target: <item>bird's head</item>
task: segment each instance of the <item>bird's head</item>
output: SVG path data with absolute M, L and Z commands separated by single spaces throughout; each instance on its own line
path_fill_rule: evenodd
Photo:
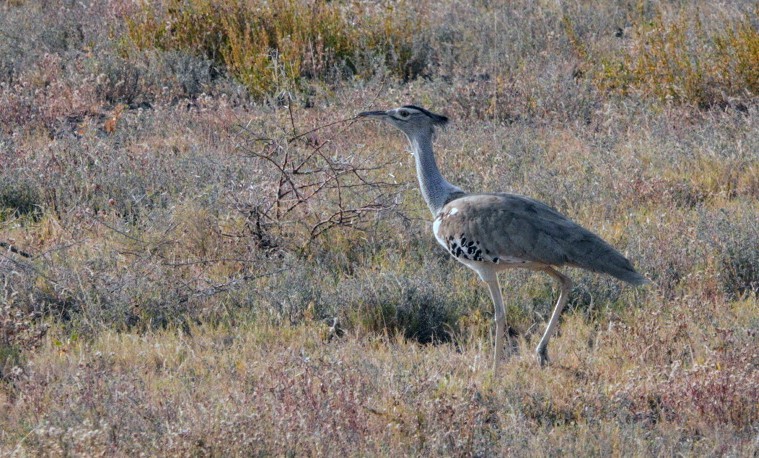
M 448 122 L 448 117 L 433 113 L 423 108 L 412 105 L 403 105 L 405 106 L 384 111 L 371 111 L 359 113 L 357 117 L 364 117 L 378 119 L 388 123 L 405 133 L 410 139 L 420 135 L 429 135 L 433 133 L 435 126 L 444 127 Z

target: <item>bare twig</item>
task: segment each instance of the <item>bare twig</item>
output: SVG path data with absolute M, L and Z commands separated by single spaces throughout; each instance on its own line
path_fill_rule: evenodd
M 345 118 L 340 120 L 325 124 L 305 132 L 294 136 L 288 139 L 286 143 L 291 143 L 298 139 L 328 127 L 348 122 L 351 122 L 351 124 L 357 120 L 358 118 L 354 116 L 350 118 Z
M 250 222 L 250 233 L 258 238 L 261 243 L 279 237 L 266 235 L 264 231 L 276 231 L 281 235 L 292 236 L 284 228 L 294 224 L 308 227 L 306 246 L 325 233 L 335 228 L 344 227 L 361 230 L 360 223 L 367 220 L 367 216 L 390 208 L 385 202 L 395 200 L 384 198 L 390 188 L 398 188 L 398 184 L 371 177 L 379 170 L 388 164 L 357 164 L 352 160 L 337 159 L 329 150 L 334 144 L 332 138 L 343 134 L 358 118 L 352 117 L 331 122 L 302 133 L 297 133 L 296 113 L 291 102 L 288 106 L 289 123 L 293 133 L 289 138 L 272 138 L 252 131 L 250 122 L 240 127 L 241 133 L 247 134 L 248 142 L 241 141 L 238 147 L 250 157 L 256 158 L 273 167 L 275 175 L 269 183 L 258 188 L 266 193 L 256 195 L 257 203 L 237 203 L 240 210 Z M 337 125 L 342 126 L 328 138 L 319 142 L 295 142 L 312 133 Z

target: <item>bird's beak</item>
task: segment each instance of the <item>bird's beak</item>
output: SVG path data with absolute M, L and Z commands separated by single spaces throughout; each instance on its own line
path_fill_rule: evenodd
M 365 117 L 381 119 L 386 117 L 387 116 L 387 112 L 383 111 L 365 111 L 367 112 L 362 112 L 357 115 L 357 117 Z

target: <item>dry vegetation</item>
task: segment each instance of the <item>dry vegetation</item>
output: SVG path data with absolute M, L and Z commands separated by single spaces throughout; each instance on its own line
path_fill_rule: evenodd
M 0 454 L 20 455 L 457 455 L 756 455 L 759 451 L 759 57 L 759 11 L 754 2 L 571 2 L 359 1 L 355 2 L 196 0 L 74 2 L 5 0 L 0 9 Z M 609 278 L 568 269 L 576 284 L 552 350 L 553 365 L 542 371 L 531 358 L 554 295 L 549 278 L 521 271 L 503 276 L 513 354 L 496 375 L 489 371 L 492 311 L 485 287 L 435 245 L 403 136 L 373 124 L 348 121 L 358 111 L 412 102 L 449 114 L 455 123 L 436 140 L 443 173 L 465 189 L 514 191 L 546 201 L 607 239 L 630 257 L 655 285 L 635 290 Z

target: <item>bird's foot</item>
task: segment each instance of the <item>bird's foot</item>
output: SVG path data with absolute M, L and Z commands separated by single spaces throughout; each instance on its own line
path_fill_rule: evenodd
M 536 350 L 536 356 L 539 363 L 541 367 L 545 367 L 550 362 L 549 359 L 547 351 L 547 346 L 543 347 L 539 346 Z

